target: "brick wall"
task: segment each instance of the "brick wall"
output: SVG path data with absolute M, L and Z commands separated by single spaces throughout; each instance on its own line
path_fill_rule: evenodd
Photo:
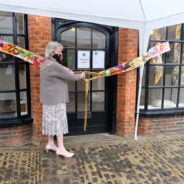
M 31 140 L 31 134 L 34 141 L 47 138 L 41 135 L 41 124 L 42 108 L 39 97 L 40 89 L 39 67 L 30 65 L 30 73 L 31 95 L 32 113 L 33 121 L 33 125 L 27 125 L 17 126 L 9 128 L 1 128 L 0 143 L 2 145 L 8 145 L 10 144 L 15 145 L 23 144 Z M 118 75 L 117 92 L 117 109 L 116 118 L 117 116 L 116 125 L 116 134 L 123 136 L 133 136 L 134 132 L 135 115 L 136 97 L 136 82 L 137 70 L 133 70 L 128 72 Z M 51 25 L 51 18 L 39 16 L 32 15 L 28 15 L 28 28 L 29 50 L 33 52 L 43 56 L 45 48 L 48 42 L 52 40 Z M 141 117 L 139 121 L 139 135 L 147 135 L 159 133 L 179 132 L 184 130 L 184 116 L 169 116 L 165 117 L 157 117 L 151 118 Z M 118 63 L 122 63 L 137 57 L 138 45 L 138 31 L 130 29 L 123 28 L 119 28 L 119 38 L 118 59 Z
M 141 117 L 139 121 L 139 125 L 138 134 L 141 135 L 161 134 L 174 133 L 184 132 L 184 116 L 162 116 L 158 117 L 159 116 L 155 117 Z
M 136 95 L 136 81 L 137 71 L 135 70 L 131 70 L 133 71 L 128 72 L 118 75 L 117 94 L 117 111 L 116 116 L 117 120 L 116 125 L 116 132 L 118 135 L 127 136 L 132 136 L 134 132 L 135 115 Z M 138 31 L 124 28 L 119 28 L 119 38 L 118 59 L 118 63 L 121 63 L 137 57 L 138 45 Z
M 136 82 L 137 70 L 134 70 L 118 75 L 117 94 L 117 111 L 116 115 L 117 119 L 116 124 L 116 131 L 117 135 L 128 136 L 133 136 L 134 132 L 135 115 L 136 97 Z M 51 39 L 51 19 L 46 17 L 29 15 L 28 18 L 28 24 L 29 46 L 29 50 L 40 55 L 44 55 L 44 50 L 46 45 Z M 169 116 L 171 117 L 140 118 L 139 125 L 139 134 L 143 135 L 148 134 L 162 133 L 173 132 L 179 131 L 184 129 L 183 116 Z M 42 107 L 39 101 L 39 68 L 35 66 L 31 65 L 30 68 L 31 88 L 32 110 L 32 115 L 34 120 L 33 125 L 33 140 L 39 140 L 44 137 L 41 134 L 41 121 Z M 138 31 L 130 29 L 123 28 L 119 28 L 119 38 L 118 59 L 118 63 L 122 63 L 137 57 L 138 45 Z
M 32 15 L 28 15 L 28 32 L 29 46 L 29 50 L 40 55 L 44 56 L 44 54 L 45 48 L 48 42 L 52 40 L 51 33 L 51 18 L 39 16 Z M 30 65 L 30 74 L 31 94 L 32 113 L 33 121 L 33 140 L 35 140 L 39 139 L 43 137 L 41 134 L 41 124 L 42 110 L 42 106 L 40 102 L 39 96 L 40 92 L 39 90 L 40 88 L 39 67 L 32 65 Z
M 116 134 L 123 136 L 133 136 L 134 134 L 135 113 L 136 101 L 136 74 L 137 70 L 134 70 L 118 75 L 117 96 L 117 111 L 116 115 L 117 119 L 116 124 Z M 145 117 L 139 117 L 139 125 L 138 134 L 141 135 L 164 134 L 171 133 L 184 132 L 184 116 L 174 115 L 172 116 L 167 116 Z M 137 56 L 138 46 L 138 31 L 129 29 L 121 28 L 119 30 L 119 37 L 118 60 L 118 64 L 132 59 Z
M 14 145 L 12 146 L 18 145 L 22 145 L 27 143 L 31 141 L 32 131 L 32 126 L 30 123 L 29 125 L 15 126 L 7 128 L 1 128 L 0 131 L 0 145 L 3 146 L 9 146 Z

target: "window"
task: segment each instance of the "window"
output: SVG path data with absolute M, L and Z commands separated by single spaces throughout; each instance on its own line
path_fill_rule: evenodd
M 141 97 L 141 114 L 156 114 L 175 113 L 184 112 L 184 24 L 176 25 L 160 29 L 154 30 L 150 40 L 150 48 L 160 42 L 169 41 L 171 49 L 171 51 L 163 55 L 162 56 L 162 62 L 160 62 L 154 58 L 147 63 L 144 71 L 142 92 Z
M 105 65 L 100 68 L 95 68 L 92 61 L 94 56 L 93 56 L 95 52 L 97 53 L 101 52 L 104 53 L 104 58 L 105 56 L 106 48 L 105 42 L 106 44 L 105 34 L 92 28 L 88 27 L 72 27 L 62 32 L 61 33 L 61 42 L 64 46 L 64 50 L 63 51 L 64 55 L 63 64 L 74 70 L 79 70 L 82 68 L 78 68 L 79 64 L 78 57 L 77 56 L 81 51 L 85 53 L 85 52 L 89 53 L 89 66 L 86 70 L 96 71 L 100 71 L 104 69 Z M 98 80 L 90 81 L 90 83 L 91 89 L 89 93 L 89 97 L 88 110 L 93 111 L 91 112 L 98 111 L 104 111 L 105 107 L 104 102 L 105 104 L 105 80 L 103 79 L 96 79 Z M 83 81 L 75 82 L 70 82 L 72 81 L 68 82 L 69 86 L 70 96 L 70 101 L 68 105 L 67 103 L 67 108 L 68 112 L 75 112 L 75 111 L 79 112 L 79 113 L 84 111 L 84 86 Z M 104 63 L 105 61 L 105 57 L 104 59 Z
M 6 54 L 0 52 L 0 126 L 6 126 L 6 124 L 20 124 L 20 121 L 15 121 L 20 119 L 22 123 L 24 118 L 31 116 L 30 115 L 30 104 L 29 71 L 29 64 L 17 58 L 10 55 Z M 20 47 L 27 48 L 27 42 L 26 21 L 26 16 L 22 14 L 13 13 L 7 12 L 0 12 L 0 39 L 20 46 Z M 8 120 L 12 120 L 12 123 L 10 121 Z

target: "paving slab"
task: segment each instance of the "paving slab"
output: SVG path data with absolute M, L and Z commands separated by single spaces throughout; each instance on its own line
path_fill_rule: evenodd
M 32 144 L 16 147 L 0 147 L 0 184 L 184 184 L 184 135 L 180 134 L 176 135 L 161 135 L 157 136 L 141 137 L 136 141 L 131 138 L 126 138 L 105 134 L 98 134 L 94 135 L 90 135 L 65 137 L 66 146 L 71 151 L 75 152 L 75 156 L 72 158 L 68 158 L 56 157 L 55 152 L 46 153 L 44 150 L 44 145 L 38 146 Z

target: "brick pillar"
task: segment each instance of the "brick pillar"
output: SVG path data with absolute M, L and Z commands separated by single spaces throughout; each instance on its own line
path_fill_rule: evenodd
M 134 132 L 135 115 L 136 97 L 136 83 L 137 71 L 133 70 L 128 72 L 118 75 L 117 97 L 117 111 L 116 118 L 117 118 L 116 125 L 116 133 L 117 135 L 128 136 L 132 136 Z M 118 63 L 120 63 L 125 62 L 134 58 L 137 57 L 138 45 L 138 31 L 124 28 L 119 28 L 119 38 L 118 59 Z
M 28 31 L 29 45 L 29 49 L 30 51 L 40 55 L 44 56 L 44 54 L 45 48 L 48 42 L 52 40 L 51 33 L 51 18 L 41 16 L 29 15 L 28 16 Z M 41 128 L 42 106 L 40 103 L 39 95 L 40 93 L 40 83 L 39 72 L 39 68 L 38 66 L 30 65 L 30 74 L 31 94 L 31 105 L 33 121 L 33 140 L 36 140 L 41 138 Z

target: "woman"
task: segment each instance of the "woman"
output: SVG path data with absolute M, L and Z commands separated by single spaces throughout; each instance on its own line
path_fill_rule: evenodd
M 46 151 L 50 150 L 55 151 L 57 155 L 60 155 L 66 157 L 72 157 L 75 153 L 68 152 L 65 148 L 63 141 L 63 134 L 68 134 L 68 127 L 66 111 L 66 104 L 69 100 L 68 95 L 68 86 L 65 80 L 69 80 L 76 81 L 85 78 L 85 73 L 77 74 L 72 73 L 74 72 L 69 71 L 61 64 L 60 64 L 63 58 L 62 55 L 63 46 L 58 42 L 50 41 L 47 46 L 45 50 L 45 54 L 46 60 L 40 67 L 40 100 L 43 105 L 42 122 L 42 132 L 44 135 L 48 135 L 48 142 L 46 146 Z M 58 146 L 55 146 L 54 139 L 55 134 L 57 138 Z

